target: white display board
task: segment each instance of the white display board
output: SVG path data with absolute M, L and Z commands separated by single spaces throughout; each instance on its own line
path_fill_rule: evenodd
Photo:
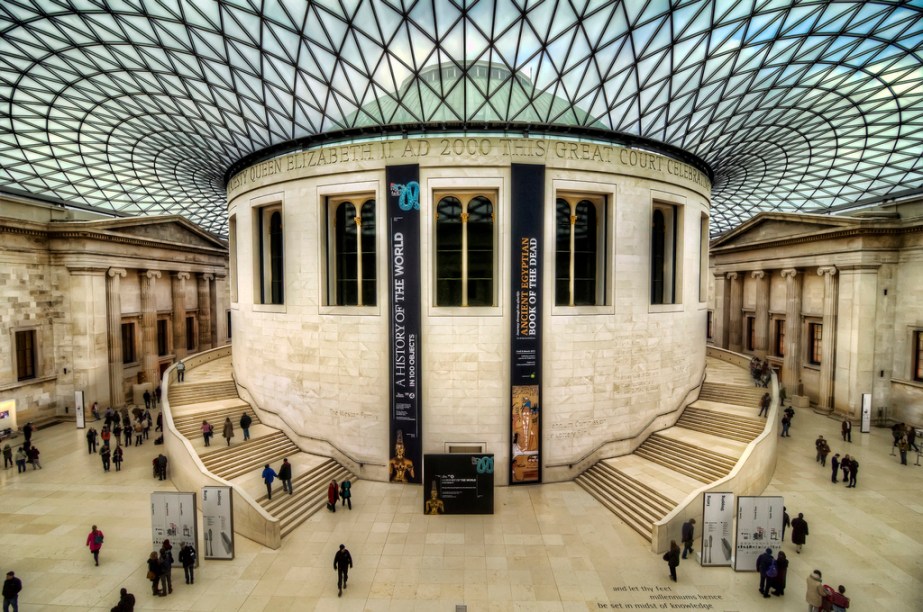
M 735 508 L 733 493 L 722 493 L 713 492 L 704 494 L 703 511 L 702 539 L 701 548 L 701 566 L 728 566 L 732 565 L 733 547 L 733 528 Z
M 75 392 L 75 404 L 76 426 L 79 430 L 85 428 L 85 406 L 84 391 L 79 390 Z
M 227 486 L 207 486 L 202 488 L 202 502 L 204 546 L 202 550 L 205 559 L 234 559 L 234 542 L 232 488 Z
M 17 432 L 16 409 L 16 400 L 13 399 L 0 401 L 0 438 L 11 437 Z
M 188 542 L 196 546 L 198 541 L 196 526 L 196 497 L 194 493 L 178 492 L 152 492 L 151 497 L 152 527 L 152 541 L 154 550 L 158 550 L 165 539 L 169 539 L 174 550 L 178 551 L 182 542 Z
M 860 433 L 869 433 L 871 425 L 872 395 L 867 393 L 861 395 L 861 418 Z
M 736 541 L 734 567 L 735 571 L 756 571 L 756 560 L 767 548 L 771 549 L 774 555 L 780 550 L 783 519 L 783 498 L 772 496 L 743 496 L 738 498 L 737 509 Z

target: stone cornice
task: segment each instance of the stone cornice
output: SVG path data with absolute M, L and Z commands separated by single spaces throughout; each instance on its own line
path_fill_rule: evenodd
M 712 255 L 721 255 L 770 247 L 775 248 L 794 245 L 821 242 L 848 237 L 863 236 L 896 236 L 906 234 L 923 232 L 923 224 L 918 223 L 915 225 L 903 226 L 876 227 L 868 225 L 861 226 L 789 237 L 774 238 L 743 244 L 713 247 L 711 251 Z M 864 221 L 868 224 L 872 222 Z M 895 247 L 896 251 L 900 247 Z

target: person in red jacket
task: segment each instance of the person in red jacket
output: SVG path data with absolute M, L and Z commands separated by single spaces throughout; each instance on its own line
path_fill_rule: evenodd
M 97 567 L 99 564 L 99 553 L 103 543 L 104 537 L 103 533 L 98 529 L 96 525 L 93 525 L 91 531 L 87 536 L 86 545 L 89 547 L 90 551 L 94 558 L 95 564 Z

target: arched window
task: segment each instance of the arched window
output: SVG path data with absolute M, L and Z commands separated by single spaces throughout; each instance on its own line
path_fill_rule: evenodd
M 376 236 L 375 199 L 361 197 L 354 197 L 348 200 L 332 199 L 328 201 L 331 227 L 329 237 L 328 262 L 329 286 L 328 303 L 332 305 L 349 306 L 375 306 L 377 301 Z
M 606 304 L 606 287 L 607 231 L 605 222 L 607 209 L 605 198 L 598 196 L 591 197 L 561 194 L 556 200 L 555 306 L 593 306 Z
M 681 303 L 681 295 L 677 295 L 678 289 L 682 287 L 681 279 L 682 229 L 682 206 L 659 203 L 655 203 L 652 210 L 651 227 L 651 260 L 650 283 L 652 304 L 670 304 Z
M 257 262 L 259 283 L 258 290 L 258 304 L 284 304 L 284 254 L 283 221 L 281 208 L 277 205 L 255 208 L 255 222 L 259 241 L 257 253 L 259 258 Z
M 495 305 L 494 208 L 491 198 L 482 194 L 453 194 L 441 196 L 436 206 L 436 306 L 491 306 Z

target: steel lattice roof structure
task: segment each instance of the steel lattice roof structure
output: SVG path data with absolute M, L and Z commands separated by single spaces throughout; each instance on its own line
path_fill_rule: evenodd
M 1 0 L 0 17 L 0 191 L 121 215 L 180 214 L 213 233 L 226 234 L 225 181 L 230 168 L 264 150 L 401 131 L 444 130 L 447 117 L 457 130 L 601 132 L 636 143 L 658 142 L 704 160 L 714 175 L 712 230 L 724 232 L 760 211 L 832 212 L 923 191 L 923 1 L 627 0 Z M 474 79 L 473 66 L 497 66 L 496 77 Z M 455 65 L 456 71 L 437 70 L 438 78 L 421 78 L 438 65 Z

